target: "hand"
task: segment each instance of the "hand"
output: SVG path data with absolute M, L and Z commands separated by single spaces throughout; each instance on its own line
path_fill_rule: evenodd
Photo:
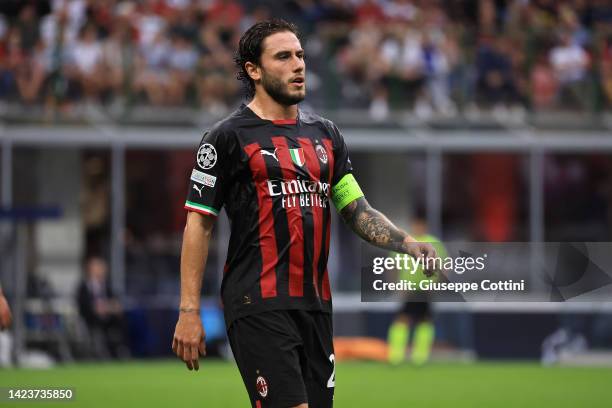
M 4 330 L 10 326 L 12 322 L 12 318 L 11 311 L 5 297 L 0 293 L 0 330 Z
M 420 258 L 424 258 L 424 264 L 423 271 L 426 276 L 430 277 L 434 275 L 436 271 L 434 262 L 428 262 L 432 264 L 427 268 L 428 264 L 427 259 L 436 257 L 436 252 L 434 247 L 430 243 L 422 242 L 417 242 L 412 239 L 406 238 L 404 241 L 404 246 L 406 253 L 417 259 Z
M 173 341 L 172 348 L 174 352 L 179 358 L 185 362 L 187 367 L 190 371 L 194 369 L 199 371 L 199 356 L 206 356 L 205 343 L 205 332 L 201 321 L 199 312 L 181 312 L 176 326 Z

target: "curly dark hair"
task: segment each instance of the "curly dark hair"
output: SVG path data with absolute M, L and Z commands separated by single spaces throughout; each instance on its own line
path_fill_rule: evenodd
M 260 64 L 260 59 L 262 52 L 262 46 L 264 39 L 275 33 L 288 31 L 300 38 L 298 29 L 294 24 L 281 19 L 272 19 L 256 23 L 245 32 L 240 39 L 238 50 L 234 57 L 234 61 L 238 70 L 237 77 L 243 84 L 248 98 L 252 98 L 255 94 L 255 84 L 246 71 L 245 66 L 246 62 L 251 62 L 255 64 Z

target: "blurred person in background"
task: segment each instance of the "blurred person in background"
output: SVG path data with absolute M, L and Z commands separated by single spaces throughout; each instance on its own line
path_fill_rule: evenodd
M 241 25 L 240 23 L 245 14 L 244 8 L 238 1 L 232 0 L 213 0 L 210 2 L 204 2 L 209 4 L 205 7 L 205 11 L 207 19 L 207 22 L 216 26 L 220 31 L 231 32 Z
M 121 16 L 116 16 L 113 22 L 108 27 L 109 31 L 106 37 L 102 42 L 102 66 L 105 73 L 104 80 L 104 90 L 111 93 L 105 96 L 112 96 L 114 102 L 122 106 L 123 96 L 127 87 L 126 84 L 129 74 L 129 68 L 133 63 L 133 55 L 136 51 L 131 40 L 131 31 L 128 20 Z
M 131 19 L 137 33 L 138 45 L 141 47 L 145 47 L 158 40 L 159 36 L 165 32 L 167 24 L 161 13 L 160 7 L 164 4 L 155 0 L 144 0 L 136 4 L 138 9 L 130 10 Z
M 71 78 L 77 83 L 87 102 L 99 102 L 106 80 L 106 74 L 104 70 L 103 59 L 103 50 L 102 45 L 98 38 L 96 27 L 92 24 L 87 24 L 81 29 L 78 39 L 70 49 L 71 68 L 68 71 Z
M 193 83 L 195 67 L 198 61 L 198 55 L 194 46 L 184 35 L 178 34 L 174 34 L 171 43 L 170 52 L 168 58 L 168 64 L 170 69 L 169 74 L 169 82 L 168 91 L 169 103 L 173 105 L 182 105 L 186 103 L 186 94 Z
M 3 293 L 1 283 L 0 286 L 0 367 L 11 366 L 11 360 L 12 338 L 10 333 L 4 333 L 3 331 L 9 328 L 12 323 L 12 316 L 9 304 Z
M 603 91 L 605 104 L 608 109 L 612 109 L 612 35 L 610 35 L 605 39 L 601 55 L 602 53 L 602 58 L 600 68 L 600 76 L 601 78 Z
M 565 32 L 559 35 L 559 39 L 557 45 L 550 52 L 549 58 L 556 78 L 559 84 L 558 96 L 559 102 L 561 107 L 584 108 L 588 106 L 588 85 L 587 69 L 589 66 L 590 58 L 586 51 L 578 44 L 573 41 L 570 32 Z
M 390 35 L 380 45 L 380 54 L 385 68 L 384 81 L 390 91 L 391 105 L 396 108 L 416 109 L 416 102 L 422 97 L 423 89 L 426 80 L 424 51 L 423 46 L 423 34 L 420 30 L 421 26 L 398 23 L 394 27 Z M 373 60 L 367 60 L 367 65 L 376 65 L 369 62 Z
M 372 97 L 372 91 L 378 91 L 382 86 L 381 81 L 385 68 L 385 63 L 374 64 L 370 61 L 380 61 L 380 52 L 379 48 L 382 35 L 381 29 L 369 20 L 351 30 L 349 34 L 347 43 L 336 56 L 337 62 L 336 66 L 341 82 L 341 92 L 346 102 L 343 107 L 356 108 L 367 106 Z M 388 101 L 382 100 L 385 105 Z M 375 97 L 378 92 L 374 92 Z
M 492 106 L 494 109 L 503 110 L 509 106 L 518 103 L 520 100 L 517 81 L 511 57 L 512 50 L 510 41 L 502 36 L 484 37 L 477 51 L 475 64 L 477 76 L 476 82 L 477 98 L 480 105 L 487 106 Z
M 133 90 L 136 94 L 143 92 L 146 97 L 148 102 L 156 106 L 165 105 L 169 102 L 169 92 L 170 82 L 169 65 L 168 56 L 171 50 L 170 45 L 163 32 L 158 32 L 151 43 L 141 45 L 138 53 L 135 59 Z
M 24 99 L 28 92 L 23 89 L 23 85 L 27 82 L 28 69 L 27 56 L 22 47 L 21 39 L 18 31 L 10 28 L 6 30 L 3 43 L 2 58 L 0 58 L 0 67 L 3 71 L 2 78 L 2 87 L 6 96 L 18 95 L 20 99 Z
M 402 363 L 405 359 L 407 346 L 412 335 L 412 344 L 410 356 L 412 364 L 423 365 L 429 360 L 435 336 L 435 327 L 432 320 L 431 309 L 431 301 L 427 292 L 417 291 L 408 293 L 403 305 L 389 328 L 387 340 L 388 346 L 388 362 L 394 365 Z M 411 234 L 419 242 L 431 243 L 435 249 L 437 257 L 444 259 L 447 255 L 446 250 L 440 240 L 434 236 L 429 234 L 424 212 L 422 210 L 413 220 L 411 224 Z M 413 272 L 405 269 L 399 270 L 398 279 L 414 282 L 418 285 L 420 281 L 430 278 L 425 275 L 423 268 L 419 268 Z M 389 257 L 395 257 L 398 253 L 392 252 Z
M 558 84 L 553 70 L 546 55 L 541 53 L 537 58 L 531 73 L 530 81 L 531 87 L 531 101 L 533 109 L 538 110 L 543 110 L 552 108 L 554 105 L 558 91 Z
M 87 257 L 84 264 L 85 268 L 84 277 L 79 286 L 77 294 L 77 300 L 79 311 L 85 322 L 92 337 L 101 338 L 105 349 L 102 353 L 110 352 L 110 356 L 116 358 L 124 358 L 129 357 L 129 351 L 126 346 L 126 326 L 123 313 L 123 308 L 120 302 L 113 294 L 108 276 L 108 266 L 106 260 L 96 255 Z
M 442 30 L 424 32 L 423 48 L 424 70 L 426 81 L 426 85 L 424 94 L 418 102 L 417 111 L 422 116 L 428 116 L 429 111 L 433 108 L 437 111 L 446 115 L 450 115 L 454 114 L 456 110 L 455 106 L 450 97 L 450 74 L 458 59 L 457 43 L 447 36 Z
M 11 326 L 12 321 L 12 317 L 11 310 L 2 290 L 1 284 L 0 287 L 0 330 L 6 329 Z
M 209 24 L 205 24 L 200 28 L 198 38 L 199 58 L 197 66 L 197 75 L 196 84 L 198 91 L 200 106 L 213 113 L 225 113 L 228 107 L 234 100 L 239 91 L 239 87 L 235 78 L 227 74 L 233 70 L 233 56 L 231 50 L 221 34 L 217 29 L 215 25 Z

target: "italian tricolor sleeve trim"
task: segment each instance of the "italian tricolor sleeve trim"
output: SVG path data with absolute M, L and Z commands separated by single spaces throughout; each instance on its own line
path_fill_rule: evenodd
M 218 216 L 219 212 L 219 210 L 217 210 L 211 207 L 196 203 L 190 201 L 186 201 L 184 207 L 186 209 L 204 214 Z

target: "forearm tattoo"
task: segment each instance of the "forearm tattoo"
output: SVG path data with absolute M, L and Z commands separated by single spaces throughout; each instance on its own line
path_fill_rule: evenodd
M 404 240 L 408 235 L 399 229 L 388 219 L 383 214 L 371 207 L 365 198 L 361 197 L 347 205 L 340 213 L 345 223 L 349 226 L 361 237 L 366 241 L 381 248 L 398 252 L 405 252 Z

